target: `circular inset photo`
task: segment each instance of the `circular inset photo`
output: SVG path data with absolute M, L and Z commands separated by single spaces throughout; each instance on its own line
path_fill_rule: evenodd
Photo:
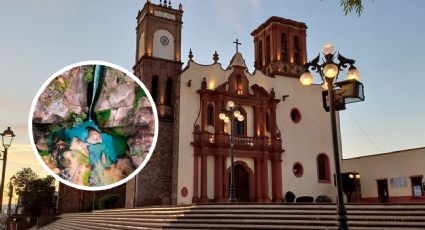
M 51 173 L 54 177 L 65 184 L 79 189 L 90 190 L 100 190 L 109 189 L 124 183 L 136 175 L 145 166 L 151 155 L 155 146 L 158 134 L 158 119 L 156 107 L 148 90 L 138 78 L 123 68 L 113 64 L 97 61 L 86 61 L 67 66 L 50 77 L 41 88 L 33 101 L 29 118 L 29 134 L 33 149 L 37 157 L 45 169 Z

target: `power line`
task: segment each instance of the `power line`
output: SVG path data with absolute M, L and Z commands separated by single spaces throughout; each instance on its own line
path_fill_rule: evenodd
M 348 110 L 347 111 L 348 113 L 354 122 L 364 135 L 375 148 L 378 152 L 378 153 L 382 153 L 382 151 L 378 146 L 373 140 L 366 132 L 362 127 L 359 122 L 355 119 L 354 115 Z

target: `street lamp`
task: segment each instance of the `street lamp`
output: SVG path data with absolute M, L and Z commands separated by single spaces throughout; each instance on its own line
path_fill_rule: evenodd
M 303 85 L 311 85 L 313 82 L 313 76 L 309 69 L 313 70 L 319 74 L 323 82 L 322 87 L 327 91 L 324 91 L 323 96 L 325 110 L 330 112 L 332 131 L 332 135 L 336 176 L 338 196 L 338 229 L 348 229 L 347 218 L 347 212 L 344 203 L 341 172 L 340 161 L 340 155 L 335 111 L 338 110 L 345 109 L 345 104 L 364 100 L 363 90 L 363 86 L 359 81 L 360 77 L 360 73 L 354 65 L 355 61 L 344 57 L 338 53 L 337 55 L 338 63 L 334 62 L 335 55 L 334 46 L 330 43 L 326 43 L 322 50 L 325 59 L 323 63 L 319 65 L 320 54 L 314 59 L 304 65 L 305 69 L 304 73 L 300 76 L 300 80 Z M 339 82 L 337 82 L 338 75 L 343 69 L 347 69 L 348 66 L 347 76 L 347 80 Z M 328 95 L 328 99 L 329 105 L 326 105 Z
M 226 123 L 230 122 L 231 125 L 230 136 L 231 160 L 231 179 L 229 195 L 229 202 L 237 202 L 236 193 L 236 189 L 234 181 L 234 141 L 233 137 L 234 125 L 234 120 L 236 119 L 239 121 L 243 121 L 244 117 L 241 113 L 238 108 L 233 101 L 229 101 L 228 100 L 226 109 L 225 109 L 219 114 L 219 118 L 222 120 Z
M 3 150 L 0 150 L 0 160 L 3 160 L 2 177 L 1 183 L 0 186 L 0 205 L 4 204 L 3 203 L 3 196 L 5 177 L 5 173 L 7 158 L 8 149 L 10 146 L 15 135 L 9 126 L 3 133 L 0 133 L 0 134 L 2 137 L 2 143 L 4 148 L 4 152 Z M 1 156 L 1 153 L 3 153 L 3 156 Z

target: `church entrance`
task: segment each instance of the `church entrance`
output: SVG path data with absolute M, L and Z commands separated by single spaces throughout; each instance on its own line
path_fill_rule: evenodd
M 234 174 L 236 191 L 236 195 L 238 202 L 248 202 L 250 201 L 250 197 L 249 193 L 250 189 L 249 182 L 249 173 L 242 165 L 236 164 L 234 167 L 235 176 Z M 230 171 L 229 173 L 229 186 L 230 184 Z

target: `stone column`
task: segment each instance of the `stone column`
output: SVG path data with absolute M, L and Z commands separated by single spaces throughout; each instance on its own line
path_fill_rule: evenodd
M 261 169 L 262 179 L 261 177 L 262 183 L 262 188 L 263 198 L 264 202 L 270 202 L 270 199 L 268 193 L 268 168 L 267 159 L 262 159 L 261 162 Z
M 192 203 L 197 203 L 199 201 L 198 184 L 199 176 L 198 178 L 199 171 L 199 167 L 198 169 L 199 163 L 199 156 L 195 155 L 194 156 L 194 166 L 193 183 L 193 192 Z
M 207 203 L 209 200 L 207 194 L 207 156 L 205 155 L 201 155 L 201 196 L 199 202 L 202 203 Z
M 208 125 L 207 120 L 208 113 L 207 109 L 208 105 L 208 101 L 204 98 L 202 97 L 205 95 L 201 95 L 202 99 L 201 122 L 201 131 L 203 132 L 207 132 L 208 128 L 207 129 Z
M 275 202 L 283 202 L 282 185 L 282 173 L 281 164 L 282 160 L 278 159 L 273 159 L 272 162 L 272 201 Z

